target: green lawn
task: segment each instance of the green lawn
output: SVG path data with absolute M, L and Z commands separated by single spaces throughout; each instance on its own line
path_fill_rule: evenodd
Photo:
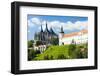
M 89 45 L 85 44 L 77 45 L 70 44 L 72 45 L 65 45 L 57 46 L 59 45 L 53 46 L 48 46 L 50 47 L 46 49 L 48 50 L 45 50 L 43 54 L 37 54 L 35 58 L 31 59 L 34 60 L 51 60 L 64 59 L 74 59 L 85 58 L 89 57 L 87 56 L 88 54 L 88 47 L 87 46 Z
M 42 54 L 38 54 L 37 57 L 32 60 L 43 60 L 56 59 L 61 59 L 68 58 L 68 45 L 64 45 L 60 46 L 51 46 Z M 47 58 L 46 59 L 46 57 L 47 57 Z

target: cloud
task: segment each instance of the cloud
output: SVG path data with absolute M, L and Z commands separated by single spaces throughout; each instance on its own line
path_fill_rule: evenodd
M 35 18 L 35 17 L 31 19 L 31 21 L 33 24 L 40 25 L 41 23 L 40 19 L 39 18 Z
M 29 27 L 33 27 L 33 23 L 29 20 L 28 21 L 28 25 Z
M 88 21 L 78 21 L 74 23 L 73 23 L 69 21 L 70 22 L 65 23 L 67 24 L 62 27 L 66 30 L 78 30 L 87 29 L 88 27 Z
M 38 26 L 38 30 L 39 29 L 42 27 L 40 26 L 42 23 L 43 30 L 45 30 L 46 23 L 46 21 L 49 29 L 51 28 L 51 27 L 58 32 L 60 31 L 61 26 L 63 26 L 64 31 L 69 31 L 78 30 L 87 29 L 88 27 L 88 21 L 78 21 L 74 22 L 74 23 L 70 21 L 62 22 L 58 20 L 51 21 L 41 20 L 39 18 L 35 17 L 28 20 L 28 26 L 31 27 Z
M 60 31 L 61 26 L 62 26 L 64 30 L 73 31 L 74 30 L 78 30 L 87 29 L 88 27 L 88 21 L 78 21 L 74 23 L 70 22 L 72 21 L 65 22 L 55 21 L 50 21 L 52 22 L 48 22 L 49 29 L 51 27 L 58 31 Z
M 41 22 L 39 18 L 34 17 L 34 18 L 29 19 L 28 21 L 28 25 L 29 27 L 33 27 L 37 25 L 41 25 Z

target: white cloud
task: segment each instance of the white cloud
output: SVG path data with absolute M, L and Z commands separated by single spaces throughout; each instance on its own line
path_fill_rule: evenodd
M 50 21 L 52 22 L 48 22 L 48 26 L 56 29 L 56 30 L 60 30 L 61 26 L 63 26 L 63 29 L 66 30 L 70 30 L 70 31 L 74 30 L 78 30 L 87 29 L 88 27 L 88 21 L 78 21 L 74 23 L 70 22 L 72 21 L 65 22 L 55 21 Z
M 32 18 L 31 21 L 33 24 L 40 25 L 41 23 L 39 18 Z
M 30 27 L 34 27 L 34 26 L 38 25 L 39 29 L 42 27 L 40 27 L 41 23 L 44 31 L 46 24 L 46 22 L 47 22 L 48 28 L 52 27 L 54 30 L 59 31 L 60 31 L 61 26 L 63 26 L 63 29 L 66 30 L 73 31 L 74 30 L 78 30 L 87 29 L 88 27 L 88 21 L 78 21 L 74 23 L 70 22 L 72 21 L 65 22 L 57 21 L 58 20 L 52 21 L 45 21 L 46 20 L 42 21 L 38 18 L 34 17 L 35 18 L 30 18 L 32 19 L 28 20 L 28 24 Z
M 29 20 L 28 21 L 28 25 L 29 27 L 33 27 L 34 26 L 32 22 Z
M 34 17 L 34 18 L 29 19 L 28 21 L 28 25 L 29 27 L 33 27 L 37 25 L 41 25 L 41 22 L 39 18 Z
M 65 28 L 63 29 L 70 30 L 78 30 L 87 29 L 88 27 L 88 21 L 78 21 L 74 23 L 70 22 L 67 22 L 66 25 L 62 26 Z

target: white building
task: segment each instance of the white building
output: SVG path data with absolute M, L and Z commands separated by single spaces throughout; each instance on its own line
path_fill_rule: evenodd
M 63 29 L 63 28 L 61 28 L 61 32 L 59 34 L 59 45 L 63 45 L 68 44 L 74 43 L 73 42 L 77 44 L 84 43 L 88 42 L 88 30 L 82 30 L 78 32 L 68 33 L 70 34 L 64 34 Z
M 47 46 L 45 45 L 40 45 L 38 46 L 33 46 L 34 48 L 34 50 L 39 50 L 40 52 L 41 53 L 42 53 L 46 50 Z

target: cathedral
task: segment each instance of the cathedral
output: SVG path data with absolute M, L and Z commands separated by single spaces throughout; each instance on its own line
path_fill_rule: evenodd
M 40 41 L 42 45 L 51 45 L 52 44 L 51 41 L 52 38 L 58 38 L 58 35 L 54 32 L 52 28 L 51 27 L 49 31 L 48 27 L 46 22 L 46 27 L 44 31 L 41 24 L 41 28 L 40 32 L 36 32 L 34 36 L 34 41 L 37 42 L 35 41 Z

